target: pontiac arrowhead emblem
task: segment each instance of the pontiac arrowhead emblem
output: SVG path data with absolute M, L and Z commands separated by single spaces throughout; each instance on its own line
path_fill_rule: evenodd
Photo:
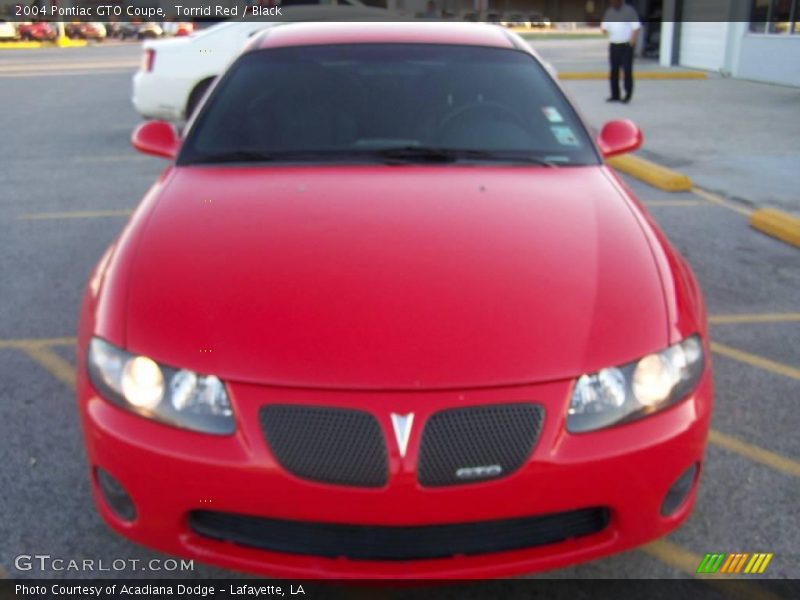
M 414 414 L 410 413 L 405 415 L 401 415 L 393 413 L 391 415 L 391 420 L 401 457 L 405 456 L 413 422 Z

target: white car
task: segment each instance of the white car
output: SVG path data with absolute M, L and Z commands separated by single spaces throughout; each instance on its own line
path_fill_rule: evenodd
M 0 41 L 9 41 L 18 39 L 18 35 L 16 27 L 14 23 L 3 20 L 0 20 Z
M 134 76 L 132 102 L 137 112 L 145 118 L 182 122 L 190 117 L 216 78 L 255 32 L 278 25 L 282 22 L 268 22 L 246 19 L 239 19 L 224 22 L 180 38 L 144 41 L 141 67 Z M 354 5 L 344 5 L 336 6 L 292 6 L 291 11 L 286 11 L 284 21 L 328 21 L 391 20 L 398 15 L 388 10 Z

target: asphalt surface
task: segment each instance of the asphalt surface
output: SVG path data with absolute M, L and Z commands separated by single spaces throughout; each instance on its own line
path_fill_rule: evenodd
M 19 571 L 13 564 L 20 553 L 76 558 L 166 558 L 126 541 L 106 528 L 92 507 L 86 463 L 67 365 L 74 365 L 75 354 L 68 338 L 74 338 L 80 295 L 92 267 L 126 222 L 121 212 L 133 208 L 166 163 L 134 153 L 129 144 L 130 132 L 140 120 L 130 106 L 130 78 L 139 53 L 135 45 L 77 49 L 7 52 L 0 55 L 0 399 L 0 573 L 12 577 L 81 577 L 110 574 L 45 570 Z M 775 554 L 764 577 L 797 578 L 800 574 L 800 449 L 799 376 L 800 356 L 800 250 L 751 231 L 743 215 L 693 194 L 668 194 L 631 180 L 631 187 L 693 267 L 700 280 L 714 324 L 713 341 L 748 355 L 715 353 L 716 406 L 713 426 L 715 436 L 709 444 L 697 506 L 686 525 L 655 546 L 551 573 L 552 577 L 647 578 L 690 577 L 705 552 L 771 552 Z M 183 577 L 231 576 L 230 572 L 196 564 L 194 571 L 179 573 Z M 753 315 L 741 323 L 725 322 L 725 315 Z M 37 354 L 36 340 L 57 338 Z M 110 575 L 142 576 L 140 572 L 127 570 Z M 175 573 L 150 571 L 148 577 L 169 576 Z M 646 131 L 647 138 L 658 140 L 659 130 Z M 62 214 L 89 211 L 83 218 Z M 756 322 L 759 315 L 774 315 L 765 322 Z

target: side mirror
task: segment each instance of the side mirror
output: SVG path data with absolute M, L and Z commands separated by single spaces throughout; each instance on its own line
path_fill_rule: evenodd
M 136 128 L 132 134 L 131 141 L 134 148 L 143 153 L 170 159 L 175 159 L 180 145 L 180 141 L 172 125 L 164 121 L 156 121 L 144 122 Z
M 602 153 L 605 158 L 634 151 L 640 147 L 643 141 L 642 133 L 636 124 L 629 120 L 615 120 L 608 122 L 603 126 L 597 141 Z

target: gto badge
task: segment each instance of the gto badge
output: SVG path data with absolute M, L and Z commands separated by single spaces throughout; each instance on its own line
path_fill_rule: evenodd
M 405 457 L 412 427 L 414 415 L 415 414 L 411 413 L 404 415 L 400 415 L 395 413 L 391 413 L 391 420 L 395 436 L 401 457 Z
M 454 475 L 459 479 L 478 479 L 491 477 L 500 475 L 504 469 L 499 465 L 495 464 L 491 465 L 459 468 Z

